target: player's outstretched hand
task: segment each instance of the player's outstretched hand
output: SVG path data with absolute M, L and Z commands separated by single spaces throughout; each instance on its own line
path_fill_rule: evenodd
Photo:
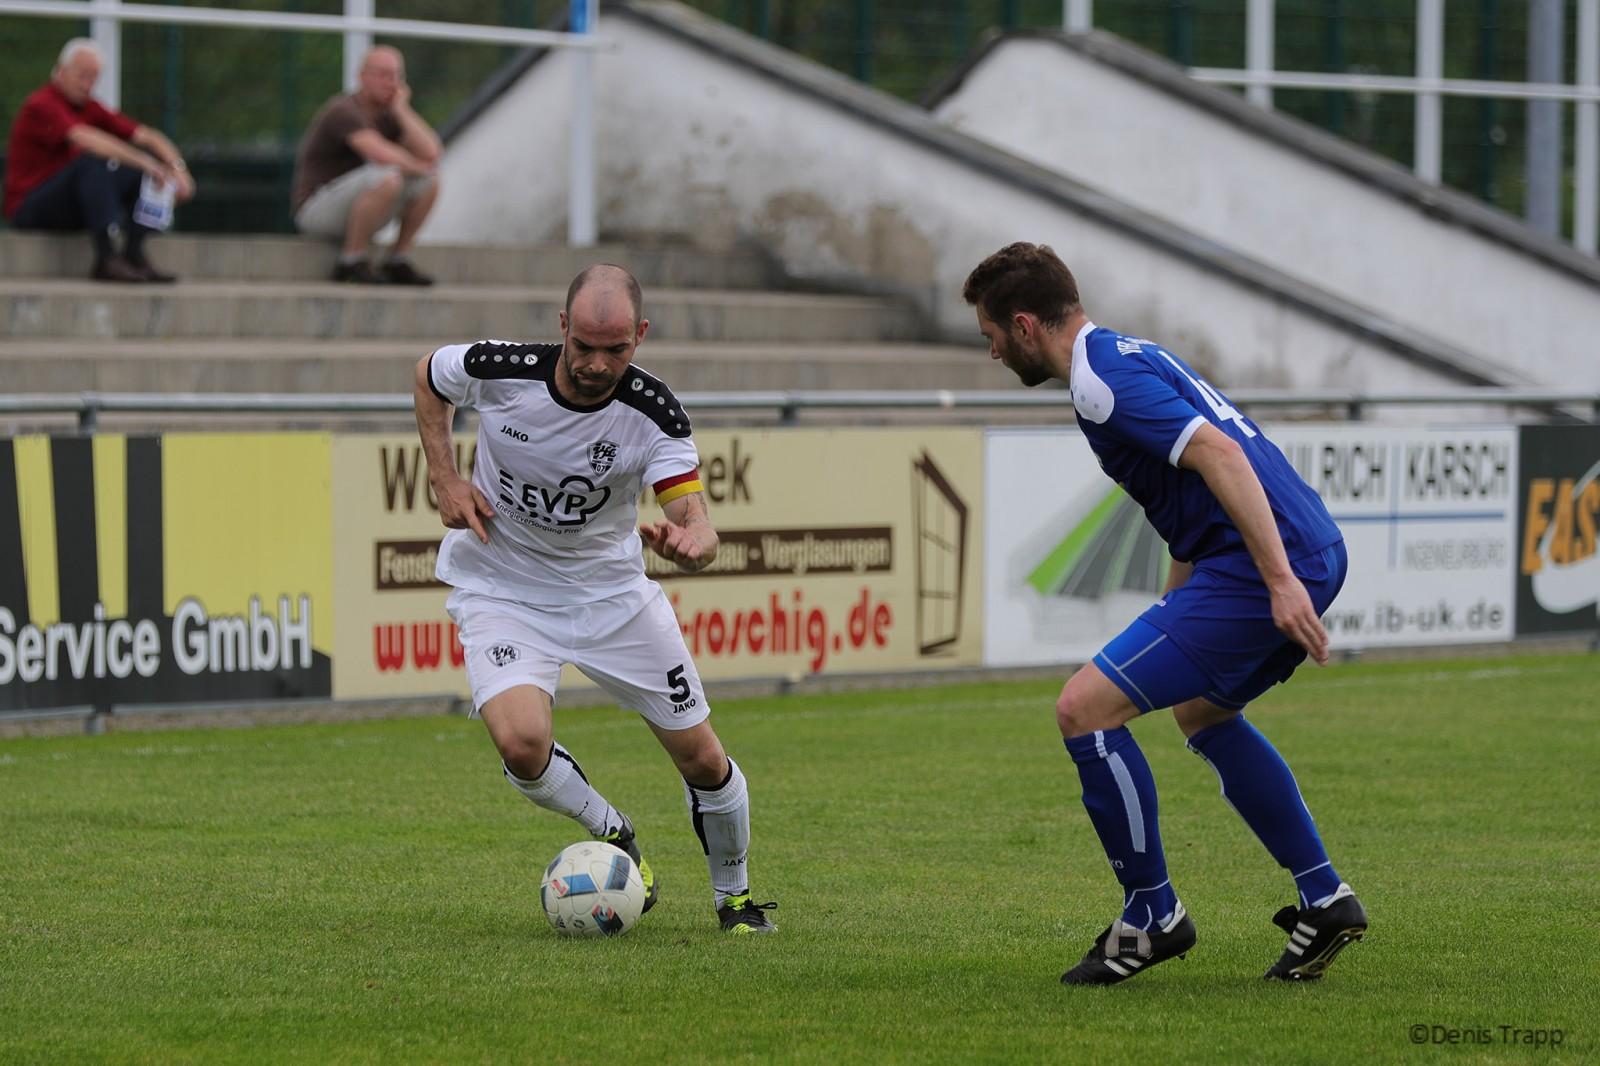
M 1298 580 L 1284 584 L 1284 588 L 1272 590 L 1272 607 L 1274 623 L 1280 631 L 1303 647 L 1318 666 L 1326 666 L 1329 660 L 1327 633 L 1306 589 Z
M 446 484 L 433 486 L 438 500 L 441 520 L 448 529 L 471 529 L 482 543 L 488 544 L 488 534 L 484 523 L 496 515 L 493 506 L 477 487 L 465 479 L 458 476 Z
M 688 571 L 699 570 L 703 564 L 701 560 L 704 550 L 702 543 L 686 528 L 665 520 L 641 523 L 639 530 L 642 539 L 656 554 Z

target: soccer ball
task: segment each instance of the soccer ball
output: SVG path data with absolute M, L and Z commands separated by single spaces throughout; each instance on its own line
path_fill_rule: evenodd
M 546 868 L 540 890 L 541 902 L 546 916 L 552 927 L 563 936 L 582 938 L 617 936 L 627 932 L 639 919 L 645 902 L 646 890 L 637 866 L 627 854 L 613 845 L 598 841 L 583 841 L 564 848 Z

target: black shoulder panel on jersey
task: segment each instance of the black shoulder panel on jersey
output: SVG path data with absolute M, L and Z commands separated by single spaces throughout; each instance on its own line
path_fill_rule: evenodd
M 516 344 L 496 341 L 482 341 L 471 346 L 464 355 L 464 367 L 470 377 L 482 380 L 510 379 L 514 378 L 552 380 L 553 370 L 562 345 L 547 343 Z
M 659 379 L 635 366 L 630 366 L 619 382 L 614 396 L 616 400 L 638 410 L 647 416 L 670 438 L 684 438 L 691 436 L 690 419 L 668 387 Z

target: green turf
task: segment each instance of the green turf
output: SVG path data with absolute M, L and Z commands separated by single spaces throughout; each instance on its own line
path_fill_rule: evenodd
M 1373 928 L 1317 985 L 1283 986 L 1258 979 L 1284 943 L 1268 919 L 1293 888 L 1219 797 L 1215 779 L 1163 714 L 1134 725 L 1161 787 L 1170 872 L 1200 931 L 1195 950 L 1115 989 L 1065 989 L 1056 980 L 1116 912 L 1120 896 L 1093 835 L 1053 721 L 1054 683 L 1012 683 L 721 703 L 714 721 L 752 786 L 755 896 L 780 900 L 775 937 L 726 938 L 712 917 L 706 871 L 671 767 L 639 721 L 608 708 L 558 710 L 558 733 L 603 791 L 632 816 L 663 886 L 662 902 L 630 935 L 613 941 L 561 941 L 546 926 L 535 899 L 539 871 L 576 827 L 529 805 L 504 784 L 481 724 L 458 718 L 0 741 L 0 1063 L 1065 1062 L 1585 1062 L 1600 1057 L 1597 659 L 1573 656 L 1305 668 L 1250 715 L 1290 759 L 1338 868 L 1366 901 Z M 1563 1031 L 1558 1050 L 1509 1044 L 1502 1026 Z M 1413 1046 L 1412 1026 L 1454 1028 L 1463 1044 Z

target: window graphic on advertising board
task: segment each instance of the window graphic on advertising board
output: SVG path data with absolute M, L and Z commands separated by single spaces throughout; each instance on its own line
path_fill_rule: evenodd
M 968 505 L 925 451 L 913 465 L 913 486 L 917 565 L 918 642 L 921 654 L 928 655 L 953 645 L 960 639 L 968 544 Z

